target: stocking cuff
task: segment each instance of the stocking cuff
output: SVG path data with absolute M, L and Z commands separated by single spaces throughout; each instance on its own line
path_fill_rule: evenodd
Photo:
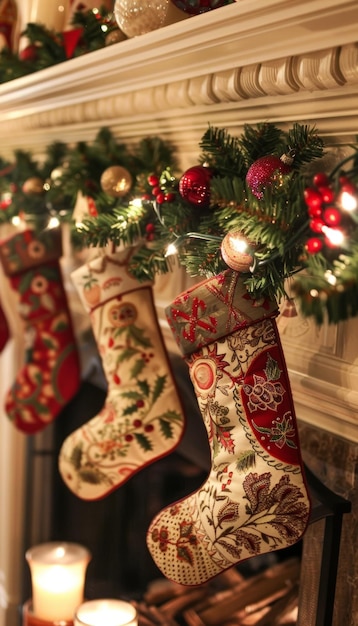
M 32 230 L 26 230 L 18 233 L 5 240 L 0 241 L 0 258 L 4 271 L 7 276 L 11 276 L 28 269 L 42 265 L 58 259 L 62 256 L 62 239 L 60 229 L 53 229 L 36 233 Z
M 98 257 L 71 273 L 71 277 L 80 297 L 85 309 L 89 312 L 98 306 L 112 299 L 140 287 L 152 285 L 152 282 L 148 281 L 139 283 L 137 279 L 130 274 L 128 270 L 128 263 L 130 258 L 134 251 L 134 247 L 111 255 L 103 255 Z
M 204 281 L 178 296 L 170 306 L 166 308 L 166 314 L 170 327 L 179 346 L 184 355 L 191 354 L 204 346 L 254 322 L 277 315 L 278 310 L 277 303 L 263 297 L 258 301 L 248 293 L 241 275 L 231 270 L 227 270 L 214 277 Z

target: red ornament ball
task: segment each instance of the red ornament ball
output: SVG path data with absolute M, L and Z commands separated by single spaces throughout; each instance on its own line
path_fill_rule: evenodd
M 246 181 L 253 194 L 260 199 L 263 197 L 265 188 L 269 186 L 280 186 L 282 182 L 282 176 L 290 172 L 292 163 L 286 162 L 284 158 L 273 155 L 267 155 L 256 160 L 250 167 L 246 176 Z
M 27 46 L 19 53 L 19 59 L 24 62 L 28 61 L 29 62 L 33 62 L 37 60 L 38 54 L 38 48 L 35 44 L 31 44 Z
M 254 257 L 250 248 L 250 245 L 244 235 L 240 231 L 228 232 L 223 239 L 221 246 L 221 252 L 223 259 L 228 266 L 235 271 L 245 273 L 249 272 L 254 263 Z
M 172 0 L 174 5 L 181 10 L 192 15 L 197 15 L 229 4 L 231 0 Z
M 179 181 L 179 192 L 183 199 L 194 205 L 201 207 L 208 207 L 210 200 L 210 181 L 212 177 L 212 171 L 210 168 L 202 166 L 195 166 L 188 169 L 182 176 Z

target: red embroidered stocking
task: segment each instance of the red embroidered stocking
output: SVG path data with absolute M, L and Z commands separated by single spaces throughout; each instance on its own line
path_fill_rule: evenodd
M 19 294 L 19 312 L 25 324 L 25 344 L 26 352 L 25 365 L 18 374 L 12 387 L 6 396 L 5 405 L 6 413 L 17 428 L 26 433 L 31 434 L 38 432 L 55 419 L 61 410 L 79 389 L 80 375 L 79 360 L 59 262 L 62 251 L 61 246 L 61 232 L 52 230 L 46 231 L 37 237 L 32 230 L 26 230 L 2 242 L 0 246 L 0 258 L 3 265 L 5 274 L 9 277 L 11 286 Z
M 118 487 L 147 465 L 168 454 L 176 448 L 183 434 L 184 417 L 155 311 L 151 284 L 141 284 L 129 274 L 127 268 L 129 252 L 125 252 L 99 257 L 72 273 L 72 278 L 85 307 L 90 313 L 93 331 L 98 347 L 108 385 L 108 391 L 105 405 L 100 413 L 70 435 L 63 443 L 59 457 L 59 468 L 66 485 L 80 498 L 90 500 L 102 498 Z
M 148 547 L 156 564 L 167 577 L 183 585 L 199 585 L 245 559 L 292 545 L 300 539 L 308 523 L 310 504 L 302 469 L 296 420 L 285 362 L 275 320 L 276 306 L 270 301 L 257 302 L 248 295 L 240 275 L 229 270 L 180 295 L 167 310 L 168 319 L 177 340 L 187 358 L 193 383 L 207 431 L 212 453 L 212 468 L 207 480 L 196 492 L 164 509 L 153 519 L 147 534 Z

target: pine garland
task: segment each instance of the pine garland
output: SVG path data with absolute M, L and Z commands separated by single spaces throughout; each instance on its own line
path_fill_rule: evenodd
M 76 247 L 136 246 L 129 270 L 140 280 L 154 279 L 157 274 L 170 272 L 180 264 L 190 276 L 209 277 L 227 269 L 233 259 L 223 256 L 223 242 L 229 237 L 242 241 L 247 245 L 249 264 L 241 268 L 248 291 L 257 298 L 268 296 L 279 300 L 286 295 L 286 280 L 291 277 L 290 288 L 303 315 L 310 316 L 320 325 L 325 319 L 334 324 L 358 315 L 358 149 L 352 145 L 352 154 L 329 175 L 319 171 L 324 153 L 323 144 L 315 128 L 296 124 L 286 132 L 269 123 L 253 126 L 246 125 L 240 137 L 231 137 L 225 129 L 209 127 L 202 139 L 198 164 L 180 176 L 174 147 L 157 137 L 146 137 L 131 149 L 116 139 L 108 128 L 101 128 L 92 143 L 81 142 L 70 148 L 58 142 L 49 146 L 44 161 L 39 165 L 30 154 L 20 150 L 15 152 L 15 163 L 0 161 L 1 223 L 19 216 L 39 230 L 47 226 L 51 217 L 72 223 L 72 242 Z M 102 182 L 104 171 L 118 165 L 130 174 L 130 182 L 120 197 L 109 192 Z M 258 174 L 261 189 L 252 186 L 248 174 L 262 159 L 275 164 L 269 176 Z M 73 210 L 79 193 L 93 201 L 93 211 L 77 218 Z M 206 193 L 195 201 L 186 192 L 188 183 Z M 33 178 L 43 180 L 44 184 L 36 193 L 28 191 L 28 181 Z M 280 168 L 282 154 L 294 159 L 290 167 Z M 345 206 L 344 193 L 349 201 Z

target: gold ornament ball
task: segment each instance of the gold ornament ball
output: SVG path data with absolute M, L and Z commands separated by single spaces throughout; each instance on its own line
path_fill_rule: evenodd
M 128 170 L 121 166 L 111 166 L 102 173 L 100 181 L 101 187 L 104 192 L 113 197 L 121 197 L 126 195 L 132 187 L 132 177 Z
M 254 257 L 250 250 L 250 245 L 245 237 L 238 231 L 226 233 L 221 245 L 221 252 L 223 259 L 228 266 L 235 271 L 243 273 L 249 273 L 254 261 Z
M 121 42 L 127 39 L 127 36 L 119 29 L 115 29 L 111 31 L 110 31 L 106 37 L 105 40 L 105 46 L 109 46 L 116 43 Z
M 42 194 L 44 191 L 44 181 L 39 177 L 31 177 L 28 179 L 23 183 L 22 190 L 25 194 Z

